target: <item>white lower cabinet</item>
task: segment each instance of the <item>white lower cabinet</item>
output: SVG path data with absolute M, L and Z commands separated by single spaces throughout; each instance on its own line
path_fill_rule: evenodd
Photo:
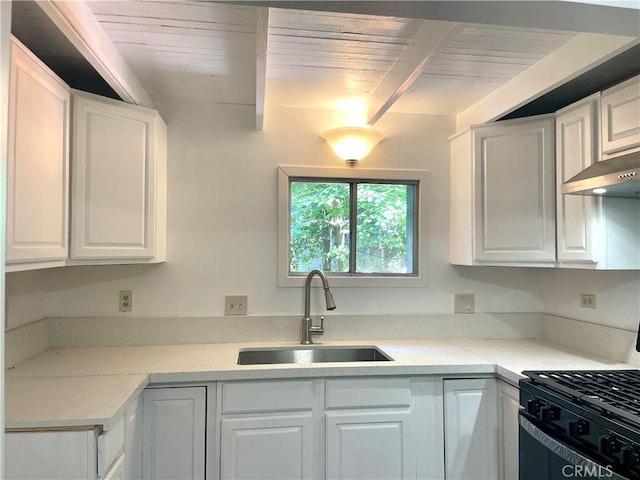
M 499 451 L 499 478 L 505 480 L 518 480 L 519 476 L 519 466 L 518 462 L 519 456 L 519 427 L 518 423 L 519 401 L 519 389 L 503 381 L 497 381 L 498 391 L 497 390 L 498 413 Z
M 372 378 L 327 380 L 325 397 L 326 465 L 326 479 L 403 479 L 416 477 L 415 442 L 415 414 L 413 406 L 412 381 L 409 377 L 392 377 L 388 378 Z
M 105 433 L 95 426 L 66 431 L 9 431 L 5 436 L 5 474 L 7 479 L 93 479 L 181 479 L 225 480 L 230 479 L 444 479 L 517 479 L 518 389 L 493 378 L 451 379 L 426 375 L 422 376 L 316 378 L 283 380 L 230 381 L 197 385 L 151 386 L 125 407 L 122 415 L 113 421 Z
M 5 435 L 5 455 L 4 476 L 7 480 L 18 479 L 63 480 L 88 480 L 124 478 L 125 450 L 125 418 L 121 416 L 113 421 L 108 431 L 103 431 L 98 427 L 93 426 L 81 427 L 71 427 L 66 430 L 58 428 L 41 431 L 36 430 L 8 431 Z
M 322 399 L 322 379 L 247 381 L 221 383 L 218 390 L 219 446 L 216 450 L 219 454 L 220 479 L 282 479 L 287 478 L 308 479 L 321 477 L 322 455 L 320 406 Z
M 219 472 L 222 479 L 279 479 L 288 478 L 373 479 L 443 478 L 444 467 L 442 440 L 442 408 L 441 381 L 435 377 L 351 377 L 345 378 L 224 382 L 219 385 L 217 397 L 218 437 Z M 215 478 L 210 467 L 207 471 L 210 478 Z
M 126 407 L 124 417 L 125 443 L 124 452 L 125 456 L 124 461 L 124 478 L 133 480 L 142 478 L 142 451 L 143 429 L 143 400 L 141 396 L 138 396 Z
M 116 461 L 110 470 L 103 476 L 104 480 L 132 480 L 137 477 L 131 477 L 126 475 L 125 470 L 125 456 L 123 453 Z
M 147 388 L 143 394 L 143 449 L 142 478 L 155 480 L 168 479 L 205 479 L 205 442 L 207 418 L 206 386 L 197 386 L 193 387 Z
M 335 479 L 392 479 L 415 478 L 416 474 L 415 456 L 414 419 L 410 408 L 406 410 L 329 412 L 326 415 L 326 478 Z
M 92 428 L 88 430 L 62 431 L 22 432 L 7 432 L 5 436 L 5 458 L 4 473 L 6 480 L 19 479 L 39 479 L 60 480 L 97 479 L 97 429 Z
M 310 413 L 255 416 L 244 418 L 224 418 L 221 423 L 221 478 L 226 479 L 312 479 L 313 449 L 313 419 Z
M 445 476 L 448 480 L 457 479 L 498 479 L 498 446 L 497 381 L 491 377 L 486 379 L 445 379 L 443 383 L 444 399 L 445 462 L 446 469 Z

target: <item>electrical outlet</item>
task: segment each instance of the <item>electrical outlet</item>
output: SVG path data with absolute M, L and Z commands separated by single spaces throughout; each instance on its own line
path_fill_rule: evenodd
M 119 292 L 119 312 L 133 312 L 133 290 L 125 290 Z
M 247 315 L 248 307 L 247 309 L 248 301 L 248 297 L 245 295 L 237 295 L 235 296 L 225 296 L 225 315 Z
M 582 308 L 587 308 L 596 309 L 596 296 L 592 294 L 581 294 L 580 297 L 580 304 Z
M 459 314 L 467 314 L 474 313 L 474 296 L 473 292 L 468 294 L 454 294 L 454 313 Z

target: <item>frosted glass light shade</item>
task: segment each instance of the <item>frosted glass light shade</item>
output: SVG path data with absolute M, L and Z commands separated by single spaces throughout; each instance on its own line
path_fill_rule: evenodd
M 352 165 L 368 155 L 376 144 L 384 137 L 381 131 L 368 127 L 343 127 L 325 131 L 320 135 L 329 143 L 335 154 Z

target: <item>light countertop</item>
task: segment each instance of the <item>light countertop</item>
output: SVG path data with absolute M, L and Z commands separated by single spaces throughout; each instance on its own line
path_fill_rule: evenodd
M 393 358 L 394 362 L 372 363 L 336 363 L 265 365 L 237 365 L 238 350 L 242 348 L 285 346 L 300 346 L 296 343 L 231 343 L 51 349 L 19 363 L 5 373 L 5 428 L 41 428 L 98 425 L 107 430 L 115 416 L 149 383 L 210 382 L 225 380 L 382 375 L 484 375 L 495 374 L 516 385 L 523 370 L 582 369 L 635 369 L 633 365 L 613 362 L 587 353 L 547 344 L 537 340 L 491 339 L 451 339 L 447 340 L 397 340 L 316 343 L 319 345 L 375 345 Z

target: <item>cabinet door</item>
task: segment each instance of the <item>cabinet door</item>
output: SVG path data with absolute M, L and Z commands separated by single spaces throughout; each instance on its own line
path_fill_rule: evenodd
M 68 243 L 69 151 L 68 147 L 70 98 L 69 88 L 21 44 L 12 38 L 11 53 L 8 138 L 7 231 L 6 259 L 9 271 L 63 265 L 67 255 Z
M 500 479 L 507 480 L 518 480 L 519 474 L 519 428 L 518 424 L 519 400 L 519 389 L 502 381 L 498 381 L 498 406 L 499 438 L 499 465 Z
M 90 429 L 89 430 L 26 432 L 7 433 L 5 437 L 4 474 L 6 479 L 78 480 L 96 479 L 98 470 L 97 463 L 97 431 Z
M 221 423 L 221 479 L 312 479 L 313 463 L 313 421 L 311 412 L 302 414 L 286 414 L 271 416 L 232 418 L 224 418 Z
M 602 152 L 605 157 L 624 150 L 640 147 L 640 76 L 637 76 L 602 92 L 601 109 L 602 135 Z
M 205 473 L 206 392 L 206 387 L 178 387 L 172 388 L 146 389 L 143 394 L 144 403 L 143 410 L 143 478 L 156 480 L 167 479 L 204 479 Z
M 164 210 L 166 206 L 165 165 L 166 161 L 164 124 L 156 111 L 95 96 L 74 94 L 73 105 L 72 205 L 71 252 L 71 260 L 110 260 L 114 263 L 127 262 L 147 262 L 164 260 Z
M 477 261 L 519 261 L 526 262 L 555 261 L 555 228 L 554 137 L 553 118 L 546 118 L 522 121 L 512 121 L 507 124 L 498 123 L 474 129 L 475 232 L 475 256 Z
M 597 137 L 598 127 L 599 95 L 595 95 L 558 112 L 556 119 L 556 156 L 557 256 L 559 262 L 580 262 L 595 263 L 597 259 L 593 233 L 595 209 L 594 202 L 601 202 L 598 198 L 579 195 L 563 195 L 561 191 L 562 183 L 580 172 L 597 160 L 599 148 Z
M 414 417 L 409 409 L 394 411 L 376 411 L 370 410 L 356 411 L 326 412 L 326 477 L 333 479 L 404 479 L 416 477 Z
M 495 379 L 454 379 L 444 381 L 444 422 L 445 444 L 445 476 L 449 479 L 494 479 L 498 477 L 498 432 L 497 409 L 497 388 Z
M 143 420 L 143 412 L 142 408 L 143 402 L 142 398 L 138 397 L 126 408 L 125 415 L 125 443 L 124 451 L 125 455 L 124 464 L 124 478 L 131 479 L 142 479 L 142 452 Z
M 125 461 L 126 459 L 123 453 L 115 462 L 112 466 L 110 470 L 104 475 L 103 480 L 125 480 L 129 479 L 133 480 L 142 477 L 133 477 L 125 475 Z

